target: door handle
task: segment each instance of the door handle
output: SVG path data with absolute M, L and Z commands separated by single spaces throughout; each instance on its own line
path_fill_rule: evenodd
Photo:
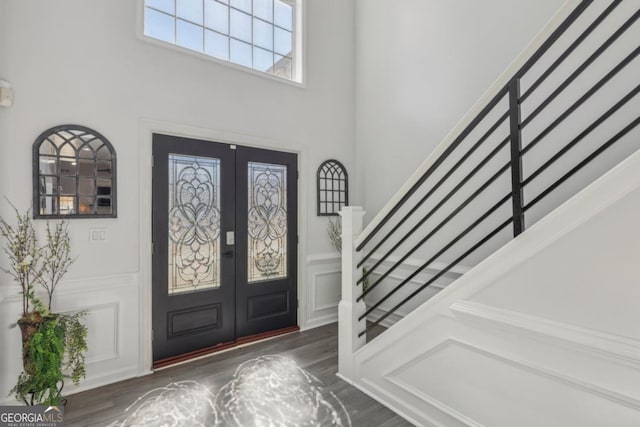
M 234 255 L 234 254 L 233 250 L 229 250 L 222 253 L 222 257 L 228 258 L 232 258 Z

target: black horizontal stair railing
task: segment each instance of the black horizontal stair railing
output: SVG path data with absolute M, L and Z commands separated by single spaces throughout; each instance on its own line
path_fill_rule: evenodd
M 521 127 L 524 128 L 548 106 L 561 93 L 578 77 L 608 48 L 634 24 L 640 16 L 640 10 L 627 20 L 623 26 L 619 29 L 606 41 L 586 60 L 581 64 L 579 68 L 563 81 L 561 85 L 548 97 L 522 122 Z
M 523 102 L 557 69 L 564 61 L 604 20 L 615 8 L 621 4 L 622 0 L 616 0 L 602 13 L 598 17 L 588 28 L 584 30 L 578 38 L 565 50 L 563 54 L 552 63 L 547 70 L 546 69 L 521 97 L 521 102 Z
M 466 152 L 462 156 L 445 174 L 416 204 L 405 216 L 401 218 L 395 226 L 370 250 L 368 254 L 364 255 L 362 260 L 358 263 L 358 267 L 361 267 L 375 252 L 383 244 L 405 223 L 407 219 L 411 217 L 426 201 L 433 193 L 439 189 L 444 182 L 475 152 L 499 127 L 509 115 L 509 110 L 503 114 L 485 134 Z M 509 140 L 505 140 L 505 145 Z
M 428 234 L 420 241 L 411 248 L 408 253 L 401 258 L 375 281 L 376 282 L 370 284 L 367 289 L 357 300 L 359 302 L 362 298 L 373 290 L 390 273 L 403 263 L 406 259 L 425 243 L 470 203 L 488 187 L 495 182 L 498 177 L 508 170 L 511 164 L 507 163 L 495 173 L 479 188 L 472 194 L 448 216 L 441 222 Z M 494 206 L 489 213 L 493 213 L 499 206 Z M 483 219 L 488 215 L 486 214 L 480 217 Z M 460 238 L 464 237 L 465 233 Z M 507 197 L 510 198 L 511 194 Z M 373 266 L 370 271 L 374 268 Z
M 468 182 L 482 169 L 484 165 L 494 158 L 495 155 L 509 142 L 509 138 L 506 138 L 493 150 L 470 172 L 437 204 L 415 225 L 393 246 L 387 254 L 383 255 L 358 281 L 359 284 L 388 257 L 390 253 L 397 249 L 404 240 L 413 234 L 419 228 L 464 186 Z M 500 174 L 511 165 L 507 164 L 495 174 L 482 186 L 480 190 L 475 192 L 463 202 L 461 206 L 437 226 L 432 233 L 436 232 L 456 216 L 458 212 L 476 198 L 481 192 L 498 178 Z M 420 247 L 431 235 L 429 235 L 420 243 L 416 245 L 401 259 L 389 270 L 393 270 Z
M 551 122 L 527 143 L 523 144 L 523 129 L 542 113 L 557 99 L 606 52 L 614 46 L 640 18 L 640 10 L 636 10 L 622 24 L 564 79 L 554 88 L 523 118 L 521 108 L 523 102 L 542 89 L 554 72 L 567 65 L 566 61 L 623 2 L 619 0 L 611 1 L 548 66 L 520 93 L 521 81 L 555 44 L 583 15 L 594 4 L 593 0 L 583 0 L 568 16 L 478 114 L 442 152 L 390 210 L 360 241 L 356 249 L 362 255 L 357 268 L 364 267 L 362 276 L 357 280 L 357 284 L 371 282 L 356 299 L 361 301 L 384 282 L 415 253 L 434 239 L 439 232 L 475 200 L 510 171 L 509 191 L 445 244 L 441 244 L 424 263 L 412 267 L 413 271 L 369 304 L 359 320 L 365 319 L 421 273 L 436 263 L 439 258 L 461 243 L 511 200 L 511 215 L 498 221 L 498 225 L 443 267 L 437 266 L 435 274 L 398 302 L 359 332 L 360 337 L 384 320 L 450 271 L 512 224 L 514 238 L 525 230 L 525 214 L 546 197 L 640 125 L 640 116 L 630 121 L 580 161 L 547 186 L 528 202 L 524 201 L 524 190 L 560 161 L 574 148 L 602 126 L 640 93 L 640 76 L 634 76 L 633 87 L 575 136 L 567 141 L 554 141 L 554 150 L 548 159 L 524 176 L 523 161 L 528 153 L 577 111 L 590 99 L 604 92 L 609 84 L 640 55 L 640 46 L 636 47 L 585 91 L 563 111 L 551 118 Z M 442 215 L 442 219 L 427 232 L 421 228 L 445 208 L 464 187 L 470 192 L 454 209 Z M 504 125 L 508 125 L 508 135 L 494 146 L 485 148 L 486 154 L 471 166 L 470 161 Z M 467 141 L 474 131 L 492 116 L 497 117 L 475 142 Z M 473 142 L 450 167 L 445 165 L 455 152 L 462 150 L 464 142 Z M 428 181 L 436 171 L 446 167 L 442 176 L 427 188 Z M 438 190 L 446 189 L 445 184 L 452 187 L 439 201 L 432 200 Z M 482 172 L 488 177 L 476 188 L 474 179 Z M 456 181 L 452 181 L 455 171 L 471 170 Z M 418 242 L 401 252 L 404 243 L 413 238 Z M 511 160 L 505 163 L 497 157 L 502 153 Z M 508 111 L 498 110 L 507 101 Z

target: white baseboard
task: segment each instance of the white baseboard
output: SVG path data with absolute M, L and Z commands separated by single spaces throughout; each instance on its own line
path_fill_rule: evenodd
M 137 366 L 134 366 L 113 371 L 97 376 L 85 381 L 81 381 L 77 387 L 73 386 L 69 387 L 65 387 L 65 395 L 71 395 L 90 390 L 96 388 L 137 377 L 148 375 L 153 373 L 151 370 L 141 375 L 138 371 Z
M 429 420 L 429 424 L 420 423 L 412 416 L 408 414 L 406 410 L 394 404 L 385 398 L 385 394 L 381 388 L 365 379 L 361 379 L 360 381 L 351 382 L 345 379 L 339 374 L 336 375 L 340 378 L 344 380 L 365 394 L 391 410 L 415 426 L 436 427 L 446 427 L 446 426 L 433 420 L 434 419 Z
M 304 331 L 317 328 L 319 327 L 338 322 L 338 317 L 337 313 L 331 315 L 315 318 L 306 322 L 305 326 L 301 326 L 301 331 Z
M 63 393 L 66 397 L 75 394 L 129 379 L 143 376 L 154 373 L 152 371 L 146 372 L 142 375 L 138 372 L 137 367 L 132 367 L 110 372 L 99 376 L 95 376 L 88 380 L 82 380 L 78 386 L 74 386 L 70 380 L 67 380 Z M 0 399 L 0 405 L 23 405 L 23 403 L 14 399 L 13 397 L 10 396 Z

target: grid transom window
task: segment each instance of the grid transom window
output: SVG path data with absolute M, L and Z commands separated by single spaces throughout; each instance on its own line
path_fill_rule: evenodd
M 269 74 L 290 80 L 299 81 L 296 71 L 296 4 L 298 0 L 145 0 L 144 32 L 146 36 Z

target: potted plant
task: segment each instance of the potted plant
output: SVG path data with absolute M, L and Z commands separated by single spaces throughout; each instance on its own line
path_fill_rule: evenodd
M 82 320 L 87 312 L 64 314 L 51 312 L 51 305 L 57 286 L 75 260 L 71 255 L 70 239 L 67 225 L 63 220 L 52 227 L 47 223 L 46 230 L 46 243 L 40 247 L 29 212 L 22 214 L 14 207 L 17 223 L 13 226 L 0 217 L 0 234 L 5 240 L 4 250 L 9 260 L 9 268 L 1 269 L 11 276 L 21 287 L 22 301 L 22 313 L 17 322 L 22 334 L 22 348 L 23 370 L 11 392 L 16 398 L 28 404 L 38 404 L 57 405 L 64 404 L 62 393 L 65 378 L 71 378 L 76 386 L 85 375 L 85 364 L 84 360 L 87 349 L 87 329 Z M 46 304 L 42 301 L 36 292 L 36 287 L 46 292 Z

